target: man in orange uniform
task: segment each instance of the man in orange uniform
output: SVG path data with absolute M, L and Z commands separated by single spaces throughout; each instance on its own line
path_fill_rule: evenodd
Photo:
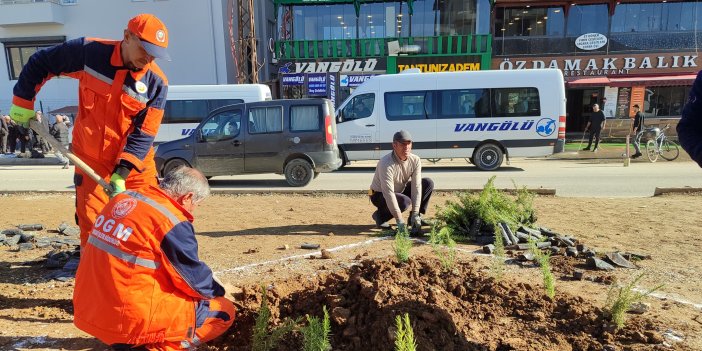
M 12 119 L 25 126 L 34 115 L 33 109 L 35 97 L 45 82 L 55 76 L 69 76 L 79 80 L 79 110 L 73 131 L 72 151 L 102 177 L 109 180 L 115 190 L 112 194 L 107 194 L 98 185 L 77 168 L 74 178 L 76 189 L 76 220 L 81 229 L 81 246 L 84 246 L 96 216 L 111 197 L 129 188 L 134 189 L 156 183 L 156 175 L 152 145 L 162 119 L 167 93 L 167 79 L 153 60 L 157 57 L 167 59 L 168 34 L 165 25 L 153 15 L 142 14 L 130 19 L 122 41 L 87 38 L 79 38 L 36 52 L 25 65 L 13 90 L 14 95 L 10 113 Z
M 74 309 L 74 322 L 77 327 L 110 345 L 116 350 L 138 349 L 143 350 L 177 350 L 190 348 L 219 336 L 232 325 L 235 314 L 233 303 L 224 298 L 225 289 L 214 280 L 211 269 L 198 259 L 198 251 L 191 213 L 198 203 L 208 195 L 210 190 L 206 178 L 197 170 L 185 166 L 168 173 L 159 186 L 149 186 L 136 191 L 128 190 L 114 197 L 97 217 L 81 256 L 81 262 L 77 272 L 73 299 Z

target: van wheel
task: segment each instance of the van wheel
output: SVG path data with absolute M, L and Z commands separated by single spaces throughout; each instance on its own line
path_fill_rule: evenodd
M 291 186 L 296 187 L 300 187 L 308 185 L 314 177 L 314 172 L 310 163 L 303 159 L 298 159 L 291 160 L 285 167 L 284 172 L 286 179 L 287 183 Z
M 162 176 L 165 177 L 165 175 L 178 168 L 182 166 L 190 167 L 190 166 L 185 160 L 181 159 L 172 159 L 167 162 L 163 169 Z
M 478 169 L 485 171 L 490 171 L 498 169 L 500 167 L 503 160 L 503 153 L 500 147 L 492 143 L 488 143 L 480 146 L 479 148 L 475 150 L 472 160 Z

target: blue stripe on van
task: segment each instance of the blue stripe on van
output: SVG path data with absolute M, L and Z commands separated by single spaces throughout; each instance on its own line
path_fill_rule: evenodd
M 483 141 L 471 140 L 461 140 L 459 141 L 420 142 L 414 142 L 412 148 L 415 149 L 440 149 L 463 148 L 475 148 Z M 524 147 L 536 147 L 553 146 L 556 140 L 552 139 L 523 139 L 521 140 L 505 140 L 499 141 L 505 148 Z M 339 144 L 346 151 L 364 151 L 380 149 L 381 150 L 392 150 L 392 143 L 356 143 L 352 144 Z

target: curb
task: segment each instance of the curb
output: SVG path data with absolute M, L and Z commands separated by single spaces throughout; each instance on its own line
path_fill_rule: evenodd
M 658 196 L 668 194 L 678 194 L 695 193 L 699 192 L 702 193 L 702 188 L 685 187 L 679 188 L 662 188 L 656 187 L 653 196 Z
M 244 195 L 248 194 L 255 195 L 289 194 L 306 195 L 329 194 L 362 195 L 367 195 L 367 190 L 307 190 L 285 189 L 266 190 L 262 189 L 211 189 L 211 194 L 216 195 Z M 67 189 L 63 190 L 4 190 L 0 191 L 0 195 L 33 194 L 59 194 L 74 193 L 75 189 Z M 482 192 L 482 188 L 475 189 L 435 189 L 434 192 L 447 193 L 463 192 L 474 193 Z M 529 191 L 541 196 L 556 196 L 556 189 L 551 189 L 539 188 L 537 189 L 526 189 Z M 514 195 L 516 189 L 498 189 Z

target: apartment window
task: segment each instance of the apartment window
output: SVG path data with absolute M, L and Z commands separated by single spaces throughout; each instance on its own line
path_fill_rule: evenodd
M 525 8 L 500 8 L 496 9 L 495 29 L 495 35 L 507 37 L 520 36 L 540 36 L 563 37 L 565 32 L 564 10 L 560 7 L 540 8 Z
M 17 80 L 24 66 L 32 55 L 38 51 L 64 42 L 66 38 L 62 36 L 60 37 L 28 38 L 17 38 L 0 40 L 4 45 L 7 59 L 8 69 L 8 75 L 11 80 Z
M 593 5 L 572 5 L 569 10 L 569 15 L 567 29 L 567 37 L 576 37 L 588 33 L 595 33 L 608 34 L 608 19 L 609 21 L 608 5 L 604 4 L 597 4 Z

